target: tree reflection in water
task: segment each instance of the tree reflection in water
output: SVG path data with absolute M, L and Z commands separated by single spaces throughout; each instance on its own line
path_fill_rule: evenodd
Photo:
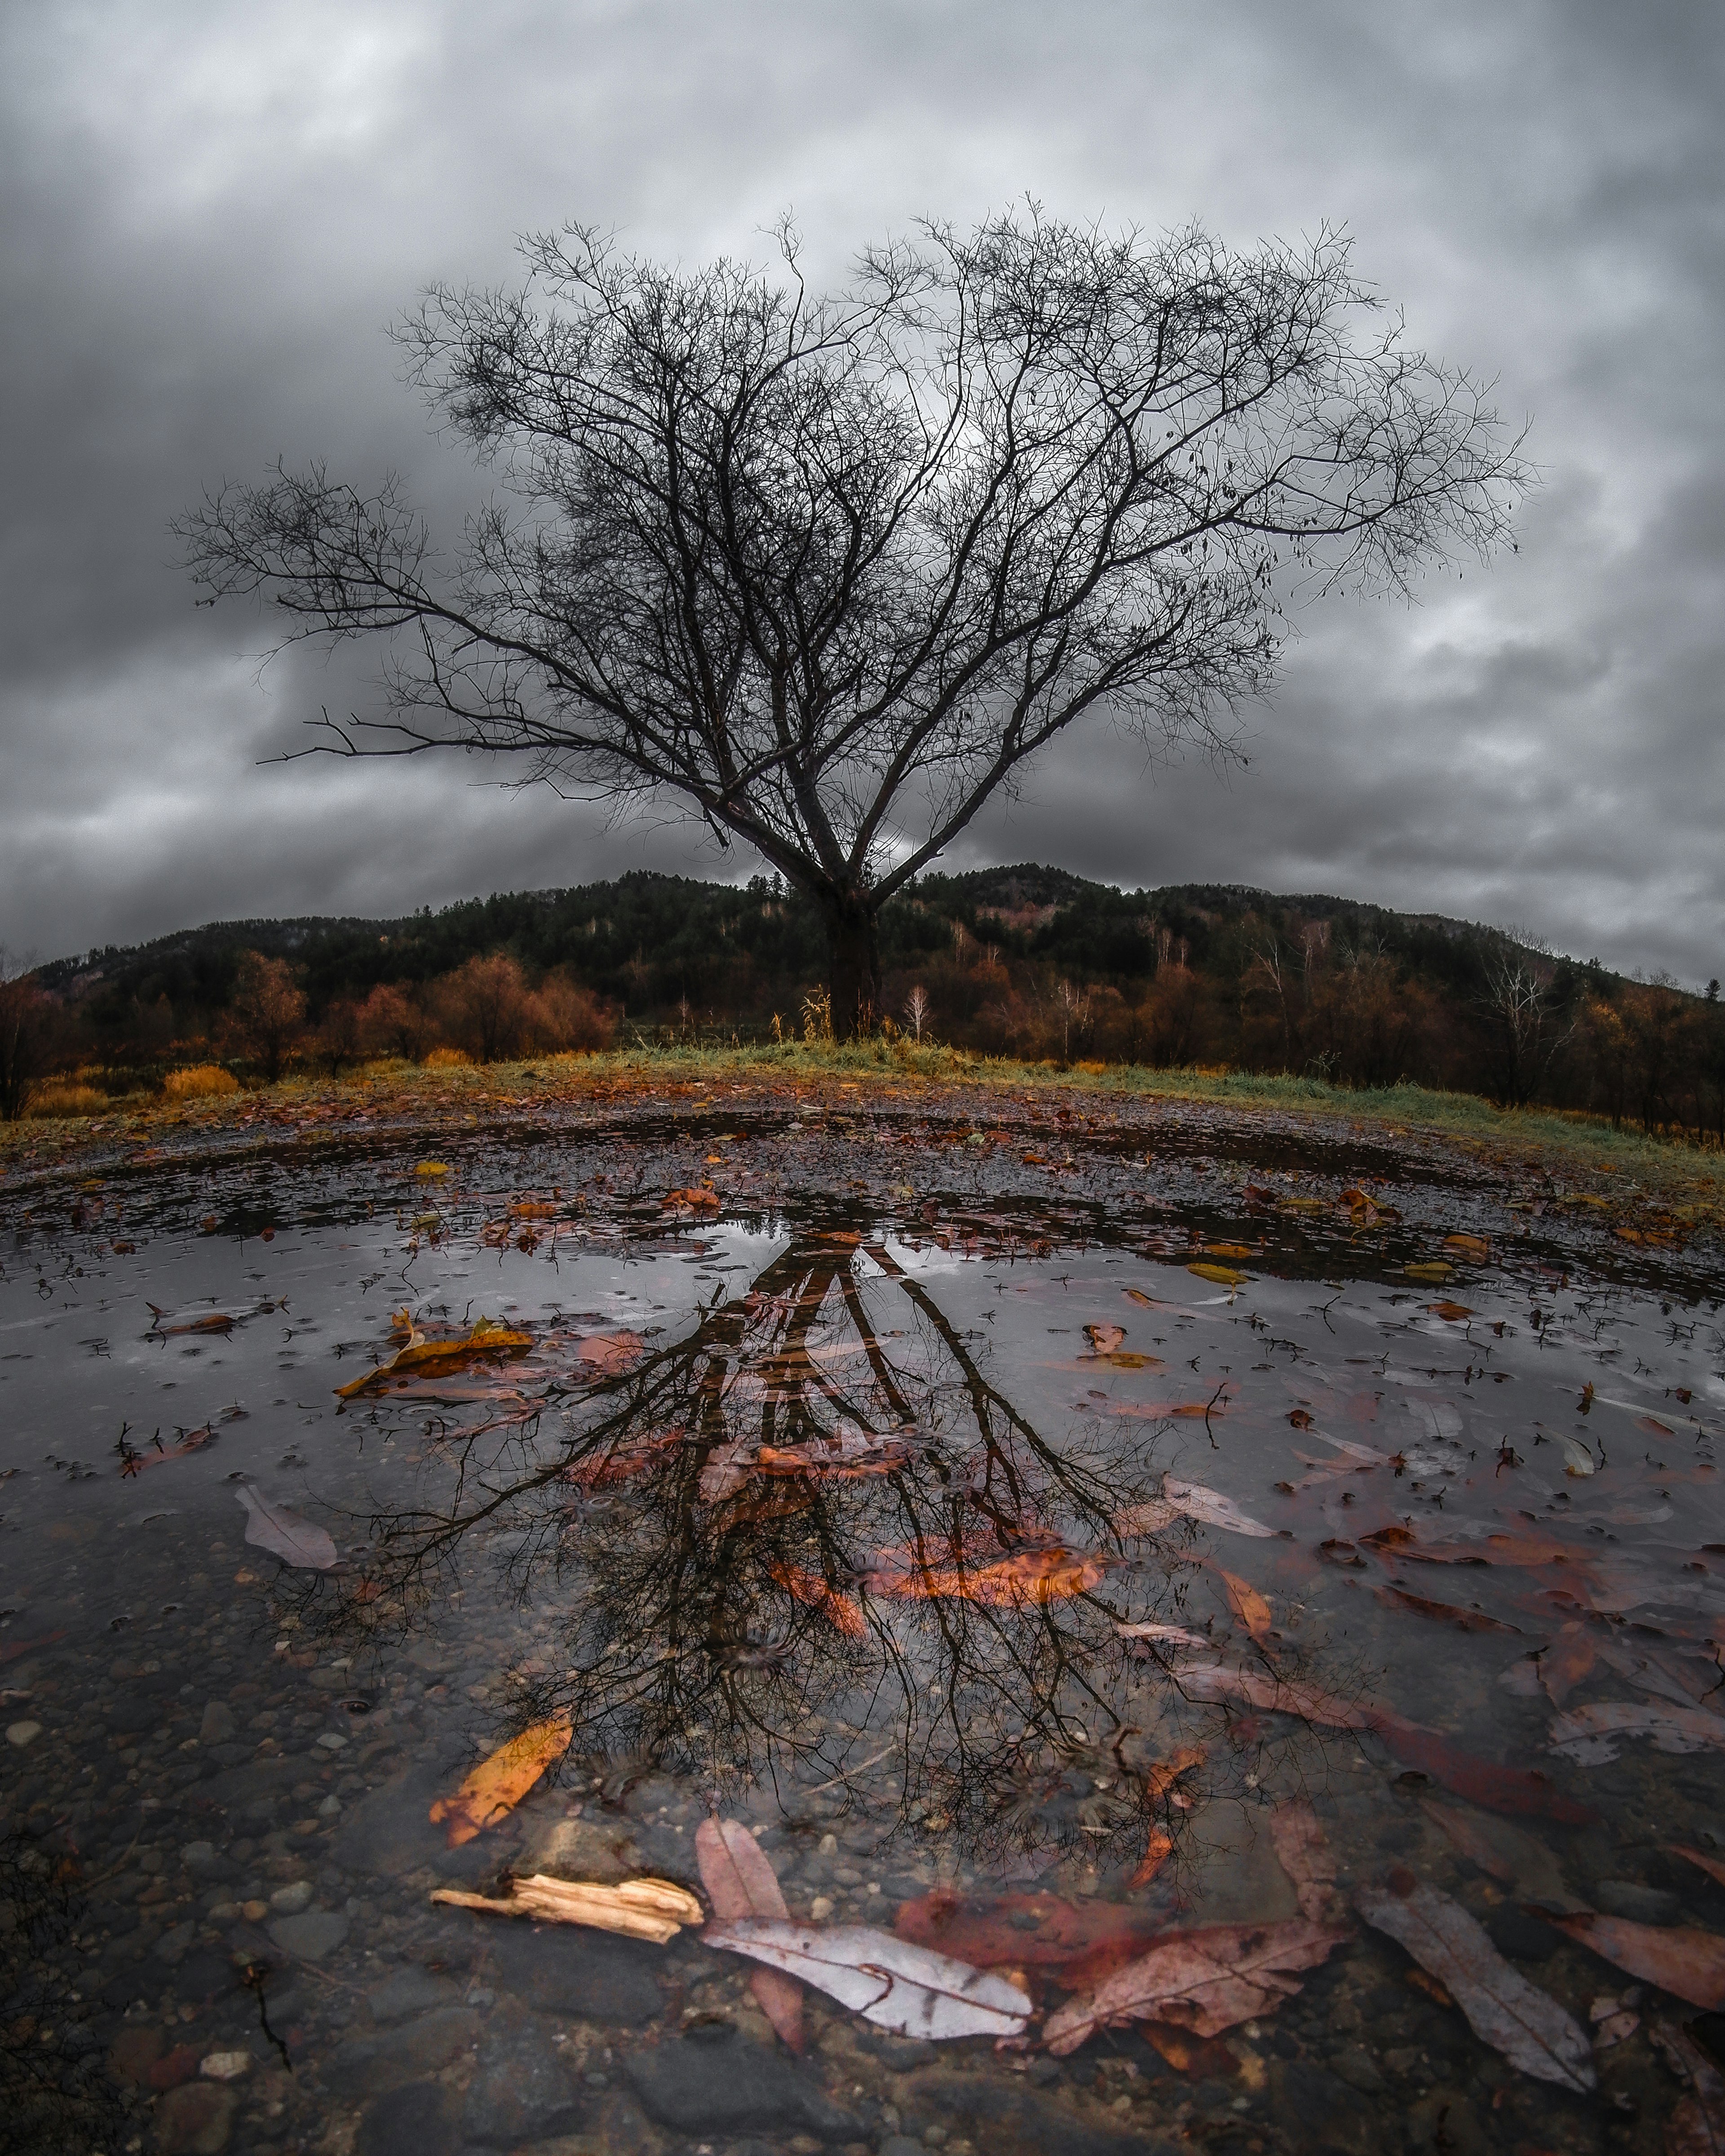
M 437 1452 L 454 1471 L 443 1503 L 380 1518 L 365 1614 L 436 1609 L 460 1557 L 479 1545 L 517 1599 L 552 1626 L 552 1671 L 515 1676 L 521 1720 L 567 1712 L 590 1774 L 662 1772 L 695 1780 L 728 1804 L 765 1784 L 788 1815 L 816 1792 L 860 1797 L 957 1845 L 972 1861 L 1029 1871 L 1078 1851 L 1099 1869 L 1137 1863 L 1156 1829 L 1178 1839 L 1183 1790 L 1152 1769 L 1202 1732 L 1211 1790 L 1243 1778 L 1254 1725 L 1185 1701 L 1156 1650 L 1121 1637 L 1122 1622 L 1182 1622 L 1198 1553 L 1183 1522 L 1147 1539 L 1121 1532 L 1121 1517 L 1157 1489 L 1153 1427 L 1115 1424 L 1050 1440 L 999 1389 L 927 1281 L 911 1276 L 865 1229 L 802 1232 L 741 1296 L 716 1303 L 619 1373 L 521 1403 L 503 1420 L 445 1434 Z

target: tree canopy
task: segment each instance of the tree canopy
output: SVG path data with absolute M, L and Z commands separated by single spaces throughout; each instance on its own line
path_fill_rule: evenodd
M 211 595 L 259 594 L 287 617 L 287 638 L 386 638 L 383 705 L 331 728 L 322 745 L 354 755 L 473 750 L 515 759 L 523 778 L 619 796 L 669 793 L 780 871 L 819 906 L 829 941 L 835 1022 L 865 1028 L 879 1006 L 878 911 L 1066 727 L 1099 711 L 1158 750 L 1230 747 L 1231 713 L 1271 683 L 1289 596 L 1340 583 L 1404 591 L 1428 562 L 1498 542 L 1527 471 L 1478 382 L 1405 346 L 1334 235 L 1236 254 L 1197 227 L 1157 240 L 1059 221 L 1031 205 L 962 233 L 937 222 L 864 253 L 844 290 L 811 294 L 788 225 L 770 273 L 726 260 L 686 272 L 635 258 L 585 226 L 525 241 L 527 277 L 511 291 L 434 289 L 398 331 L 412 375 L 445 427 L 496 472 L 497 491 L 446 561 L 397 481 L 364 492 L 316 467 L 218 489 L 179 524 L 194 576 Z

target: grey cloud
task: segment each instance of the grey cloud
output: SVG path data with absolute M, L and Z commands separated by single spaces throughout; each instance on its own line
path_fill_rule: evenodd
M 447 526 L 485 484 L 430 434 L 381 331 L 428 280 L 507 278 L 515 234 L 580 214 L 684 259 L 749 249 L 778 208 L 798 211 L 818 275 L 924 208 L 963 217 L 1027 191 L 1063 212 L 1163 225 L 1199 213 L 1240 244 L 1338 222 L 1416 339 L 1497 378 L 1507 412 L 1532 412 L 1546 486 L 1523 516 L 1520 555 L 1423 588 L 1420 607 L 1329 603 L 1308 614 L 1272 706 L 1245 715 L 1250 765 L 1223 781 L 1201 765 L 1146 776 L 1141 754 L 1097 726 L 967 833 L 954 862 L 1037 855 L 1131 883 L 1191 877 L 1331 891 L 1538 927 L 1562 947 L 1698 980 L 1725 968 L 1719 574 L 1725 556 L 1721 99 L 1725 24 L 1686 0 L 1388 10 L 1365 0 L 1209 7 L 1087 0 L 1057 11 L 1015 0 L 927 7 L 646 4 L 118 4 L 13 12 L 0 25 L 8 485 L 0 536 L 9 604 L 0 688 L 0 942 L 48 953 L 210 917 L 320 910 L 398 911 L 479 890 L 575 880 L 635 865 L 747 873 L 685 822 L 611 827 L 602 811 L 475 784 L 470 766 L 268 764 L 309 713 L 366 696 L 357 654 L 257 665 L 268 628 L 240 610 L 194 613 L 164 526 L 208 482 L 318 454 L 362 485 L 394 466 Z

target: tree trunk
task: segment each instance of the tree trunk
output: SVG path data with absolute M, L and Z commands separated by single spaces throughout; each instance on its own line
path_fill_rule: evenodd
M 824 896 L 822 902 L 829 945 L 832 1024 L 835 1039 L 842 1041 L 870 1036 L 880 1019 L 881 988 L 877 910 L 867 899 L 853 892 Z

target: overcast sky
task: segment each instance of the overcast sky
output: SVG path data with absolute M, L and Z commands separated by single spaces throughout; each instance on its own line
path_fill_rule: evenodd
M 1235 245 L 1345 225 L 1360 273 L 1405 311 L 1412 341 L 1489 375 L 1544 474 L 1513 556 L 1425 591 L 1421 605 L 1333 601 L 1307 616 L 1272 700 L 1248 714 L 1250 766 L 1223 780 L 1204 764 L 1155 774 L 1100 726 L 1034 773 L 1022 800 L 977 824 L 947 865 L 1036 859 L 1131 886 L 1199 879 L 1325 892 L 1532 928 L 1563 950 L 1697 983 L 1725 970 L 1725 13 L 1706 0 L 485 0 L 11 2 L 0 49 L 7 443 L 0 706 L 0 943 L 41 959 L 216 918 L 310 912 L 398 913 L 480 891 L 574 883 L 643 865 L 715 875 L 748 872 L 666 817 L 609 829 L 598 812 L 495 786 L 461 761 L 365 766 L 259 762 L 325 703 L 352 704 L 354 679 L 303 653 L 260 666 L 265 630 L 243 606 L 198 611 L 164 527 L 209 482 L 316 455 L 363 485 L 394 467 L 436 512 L 456 515 L 470 482 L 401 382 L 385 328 L 428 281 L 507 279 L 516 234 L 579 217 L 665 255 L 762 252 L 760 228 L 793 208 L 818 275 L 922 212 L 965 220 L 1031 192 L 1057 213 L 1168 227 L 1198 216 Z

